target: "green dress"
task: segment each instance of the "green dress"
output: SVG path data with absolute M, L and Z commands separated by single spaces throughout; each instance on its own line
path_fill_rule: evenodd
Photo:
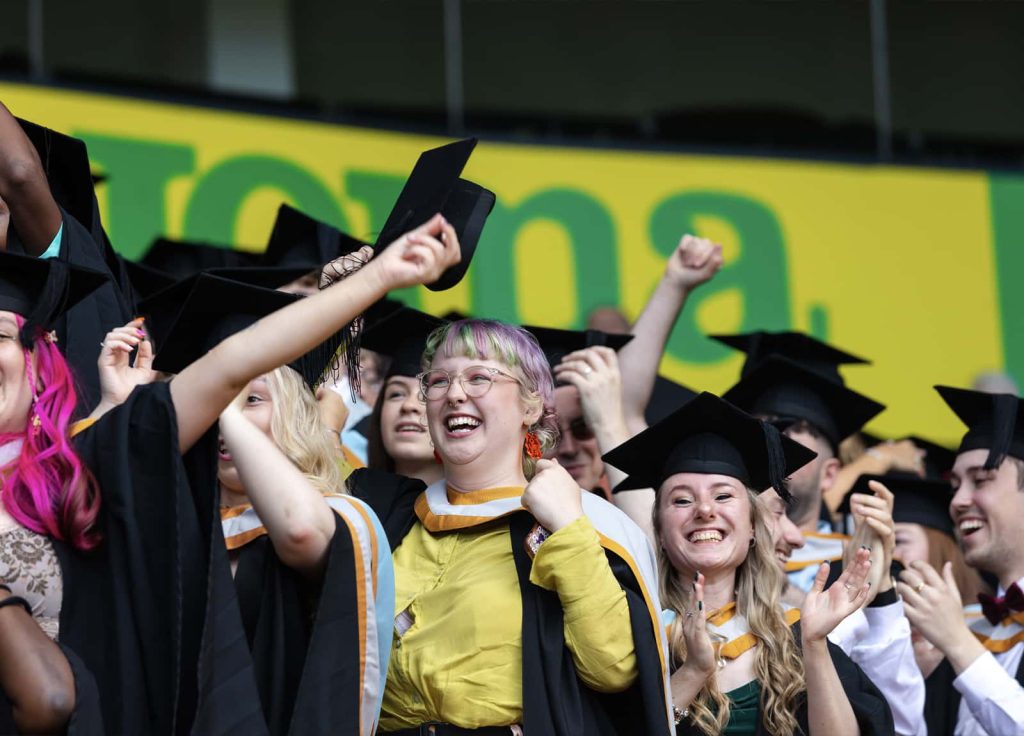
M 754 734 L 756 730 L 759 711 L 760 685 L 756 679 L 724 694 L 730 700 L 730 717 L 723 733 L 732 736 L 748 736 Z

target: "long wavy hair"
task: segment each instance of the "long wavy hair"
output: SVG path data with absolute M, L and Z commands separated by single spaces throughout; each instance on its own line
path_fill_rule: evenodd
M 422 360 L 422 370 L 428 370 L 436 357 L 463 357 L 500 362 L 506 366 L 511 374 L 518 379 L 520 398 L 528 409 L 542 407 L 540 418 L 527 429 L 539 439 L 543 455 L 549 453 L 557 445 L 559 433 L 554 407 L 554 383 L 547 360 L 535 337 L 524 329 L 495 320 L 468 319 L 451 322 L 438 328 L 428 336 Z M 523 473 L 528 480 L 534 476 L 536 461 L 528 456 L 524 447 L 521 451 Z
M 771 736 L 787 736 L 798 731 L 796 706 L 805 695 L 806 684 L 803 664 L 795 638 L 785 619 L 780 600 L 783 578 L 774 554 L 771 530 L 768 525 L 766 511 L 755 494 L 748 489 L 754 542 L 746 558 L 736 570 L 736 614 L 746 617 L 750 630 L 759 641 L 755 651 L 754 671 L 761 688 L 760 702 L 763 725 Z M 660 542 L 662 535 L 660 508 L 661 493 L 659 488 L 652 521 L 659 541 L 657 549 L 660 574 L 660 591 L 662 604 L 677 614 L 669 629 L 669 648 L 673 671 L 686 661 L 686 647 L 682 625 L 684 612 L 695 608 L 691 579 L 683 577 L 673 566 Z M 729 702 L 718 686 L 716 674 L 712 674 L 689 707 L 690 718 L 702 733 L 712 736 L 722 733 L 729 720 Z
M 25 363 L 25 378 L 32 390 L 33 402 L 24 432 L 0 435 L 0 442 L 23 441 L 19 455 L 1 469 L 3 505 L 7 512 L 25 528 L 67 543 L 79 550 L 93 549 L 100 542 L 97 521 L 100 505 L 100 493 L 95 479 L 77 455 L 69 441 L 69 429 L 77 403 L 73 374 L 55 343 L 41 329 L 33 332 L 32 345 L 21 345 Z M 24 318 L 15 316 L 19 331 L 23 332 Z
M 272 404 L 271 423 L 271 434 L 279 449 L 310 481 L 322 494 L 335 494 L 348 493 L 338 462 L 338 451 L 331 441 L 321 418 L 317 401 L 299 373 L 290 367 L 282 366 L 267 374 L 265 378 Z

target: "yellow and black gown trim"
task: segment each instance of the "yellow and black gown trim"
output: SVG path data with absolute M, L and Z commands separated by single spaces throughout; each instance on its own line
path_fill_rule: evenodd
M 221 522 L 226 548 L 240 556 L 236 580 L 243 617 L 260 681 L 261 654 L 280 648 L 279 642 L 291 642 L 294 633 L 276 629 L 308 628 L 308 636 L 300 639 L 309 648 L 299 670 L 300 685 L 294 699 L 298 717 L 306 695 L 301 688 L 317 677 L 320 669 L 329 682 L 347 682 L 351 687 L 334 695 L 351 703 L 349 725 L 337 724 L 340 732 L 369 736 L 376 731 L 390 653 L 394 586 L 392 561 L 384 533 L 373 511 L 364 502 L 347 495 L 325 495 L 325 500 L 336 514 L 337 529 L 321 589 L 312 593 L 301 586 L 288 585 L 292 576 L 286 571 L 281 575 L 265 559 L 270 547 L 267 531 L 251 505 L 221 509 Z M 307 600 L 305 627 L 295 616 L 291 623 L 269 625 L 262 620 L 276 604 L 266 598 L 276 586 L 285 598 L 296 592 Z M 334 649 L 348 662 L 326 662 L 317 647 L 318 639 L 329 639 L 325 651 Z M 264 547 L 261 561 L 246 568 L 246 556 L 255 544 Z M 329 613 L 338 596 L 348 596 L 350 609 L 333 616 Z M 280 662 L 265 662 L 265 670 L 281 666 Z M 336 636 L 346 640 L 339 649 Z M 339 679 L 341 667 L 350 671 Z M 265 638 L 269 646 L 261 647 L 260 638 Z M 350 665 L 357 651 L 356 667 Z M 279 731 L 270 722 L 271 732 Z M 289 732 L 296 732 L 293 721 Z M 268 713 L 268 722 L 275 717 Z
M 642 531 L 614 506 L 590 494 L 583 494 L 585 519 L 538 539 L 538 525 L 521 506 L 522 488 L 497 488 L 465 493 L 452 492 L 442 480 L 418 495 L 411 510 L 418 522 L 398 540 L 392 539 L 399 579 L 396 606 L 396 652 L 385 700 L 382 728 L 404 727 L 426 713 L 452 722 L 468 712 L 472 719 L 457 726 L 505 725 L 512 718 L 521 719 L 525 732 L 579 734 L 593 732 L 594 724 L 615 722 L 615 733 L 671 733 L 668 705 L 667 644 L 654 613 L 658 610 L 656 561 Z M 521 665 L 494 675 L 496 689 L 513 690 L 499 685 L 512 674 L 521 681 L 521 702 L 516 696 L 487 716 L 489 703 L 437 713 L 421 706 L 422 699 L 437 705 L 430 682 L 417 680 L 426 674 L 407 671 L 402 634 L 424 624 L 422 607 L 416 620 L 409 596 L 428 595 L 436 581 L 424 579 L 410 585 L 407 576 L 417 578 L 434 575 L 472 607 L 471 592 L 478 591 L 494 625 L 499 617 L 507 622 L 520 608 L 519 631 L 504 632 L 499 638 L 519 633 Z M 593 571 L 593 562 L 572 559 L 593 550 L 611 567 L 618 591 L 625 590 L 636 661 L 633 684 L 625 686 L 632 695 L 605 700 L 581 693 L 592 688 L 574 649 L 568 658 L 566 634 L 572 627 L 563 628 L 563 616 L 569 616 L 558 597 L 564 592 L 552 578 L 556 567 L 563 572 L 582 563 L 581 572 Z M 493 572 L 476 587 L 467 577 L 459 594 L 459 576 L 486 558 Z M 560 706 L 579 698 L 584 715 L 579 723 L 561 723 L 572 709 Z M 445 699 L 451 703 L 460 702 L 459 677 L 446 684 Z M 462 642 L 459 633 L 442 626 L 448 642 Z M 614 702 L 619 714 L 604 709 L 598 702 Z M 500 691 L 489 700 L 505 702 L 507 693 Z M 385 528 L 400 528 L 404 525 L 384 519 Z M 366 489 L 364 497 L 373 504 L 373 489 Z M 381 507 L 393 508 L 400 505 L 388 499 Z M 491 664 L 500 669 L 501 655 Z M 500 591 L 512 593 L 508 600 Z

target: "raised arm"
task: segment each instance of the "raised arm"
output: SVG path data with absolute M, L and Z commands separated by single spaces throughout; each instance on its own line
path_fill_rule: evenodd
M 217 419 L 219 415 L 252 379 L 297 358 L 322 342 L 391 290 L 436 281 L 446 269 L 460 260 L 459 244 L 454 229 L 440 215 L 401 237 L 365 266 L 341 282 L 268 315 L 247 329 L 230 336 L 175 377 L 169 385 L 178 419 L 179 442 L 182 453 L 187 451 Z
M 644 413 L 651 396 L 661 358 L 671 331 L 688 296 L 693 290 L 713 277 L 722 265 L 722 248 L 709 240 L 685 234 L 674 253 L 670 256 L 663 276 L 633 327 L 634 338 L 619 353 L 623 383 L 623 403 L 628 428 L 633 435 L 645 429 Z
M 860 733 L 856 717 L 828 648 L 827 636 L 839 622 L 866 603 L 870 586 L 866 582 L 870 566 L 868 550 L 858 550 L 854 565 L 845 569 L 839 579 L 826 591 L 824 586 L 828 576 L 828 564 L 822 564 L 812 587 L 805 598 L 801 613 L 802 649 L 807 689 L 808 723 L 811 736 L 844 735 L 854 736 Z
M 15 601 L 0 608 L 0 688 L 11 702 L 14 721 L 19 733 L 63 733 L 75 707 L 75 684 L 69 663 L 57 645 L 49 639 L 25 608 Z M 6 586 L 0 586 L 0 602 L 11 599 L 11 595 Z
M 10 111 L 0 102 L 0 197 L 5 203 L 10 212 L 10 224 L 17 232 L 28 253 L 37 257 L 47 249 L 60 229 L 62 220 L 60 210 L 50 191 L 45 172 L 36 150 Z
M 282 563 L 311 579 L 319 579 L 335 528 L 334 514 L 319 491 L 301 471 L 291 462 L 270 438 L 244 416 L 236 404 L 232 404 L 221 414 L 219 425 L 221 435 L 238 473 L 246 495 L 267 531 L 276 553 Z M 243 401 L 249 401 L 249 396 L 243 396 Z

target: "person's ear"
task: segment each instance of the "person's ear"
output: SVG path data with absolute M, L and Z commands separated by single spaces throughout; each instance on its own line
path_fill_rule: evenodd
M 820 484 L 821 493 L 825 493 L 831 489 L 835 482 L 841 469 L 841 461 L 837 458 L 833 457 L 823 462 Z

